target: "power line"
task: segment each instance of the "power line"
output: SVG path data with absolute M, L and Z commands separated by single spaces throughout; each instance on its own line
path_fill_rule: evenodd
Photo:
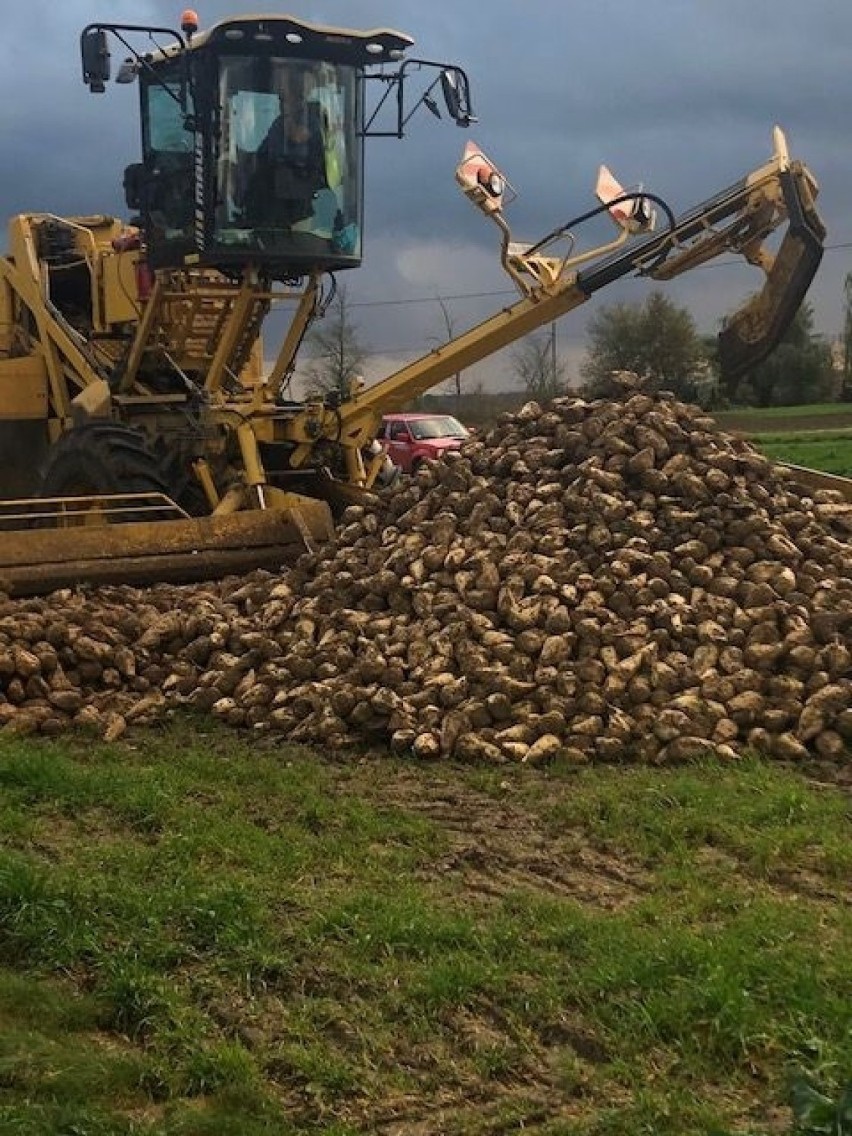
M 450 295 L 434 295 L 426 297 L 417 297 L 404 299 L 363 301 L 353 301 L 347 306 L 354 307 L 371 307 L 402 306 L 423 303 L 436 303 L 440 301 L 491 298 L 508 295 L 518 295 L 514 289 L 504 289 L 496 291 L 469 293 Z

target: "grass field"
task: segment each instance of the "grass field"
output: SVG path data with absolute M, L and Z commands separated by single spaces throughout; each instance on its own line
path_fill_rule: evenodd
M 761 451 L 774 460 L 786 462 L 842 476 L 852 477 L 852 428 L 820 432 L 758 433 L 750 435 L 753 442 Z
M 304 750 L 272 747 L 188 721 L 114 745 L 0 738 L 0 1132 L 24 1136 L 380 1134 L 670 1134 L 787 1131 L 786 1093 L 791 1071 L 801 1068 L 828 1084 L 846 1080 L 852 1064 L 848 991 L 852 988 L 850 786 L 755 761 L 728 766 L 532 770 L 419 765 L 378 754 L 332 758 Z
M 836 475 L 852 477 L 852 405 L 835 403 L 793 407 L 774 407 L 760 410 L 748 409 L 716 413 L 714 417 L 722 428 L 745 434 L 763 452 L 772 459 L 821 470 Z
M 758 432 L 777 430 L 798 430 L 817 429 L 835 426 L 852 426 L 852 403 L 821 403 L 795 406 L 783 406 L 764 408 L 743 408 L 714 412 L 714 418 L 726 429 L 740 429 Z

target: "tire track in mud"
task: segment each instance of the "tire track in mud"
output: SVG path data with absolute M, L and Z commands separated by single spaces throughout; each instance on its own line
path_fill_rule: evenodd
M 513 893 L 526 892 L 546 897 L 558 897 L 614 911 L 630 905 L 651 890 L 651 877 L 637 862 L 589 844 L 579 828 L 555 835 L 522 805 L 437 778 L 426 787 L 422 776 L 413 777 L 398 771 L 398 776 L 382 785 L 382 801 L 425 818 L 438 828 L 446 845 L 433 863 L 419 873 L 421 878 L 454 878 L 467 894 L 483 901 L 498 901 Z

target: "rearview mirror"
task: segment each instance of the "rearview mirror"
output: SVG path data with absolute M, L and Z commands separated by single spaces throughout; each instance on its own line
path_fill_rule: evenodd
M 84 32 L 81 38 L 81 51 L 84 82 L 88 84 L 90 91 L 96 93 L 103 93 L 105 89 L 105 83 L 110 79 L 110 54 L 107 33 L 102 29 L 92 29 Z
M 469 85 L 466 74 L 459 68 L 453 67 L 446 67 L 441 72 L 441 86 L 445 104 L 450 117 L 461 127 L 466 127 L 476 120 L 472 113 Z

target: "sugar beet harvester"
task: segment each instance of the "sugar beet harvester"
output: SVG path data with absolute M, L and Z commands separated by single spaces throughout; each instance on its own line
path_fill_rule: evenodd
M 603 167 L 597 185 L 599 204 L 529 245 L 514 242 L 504 213 L 511 192 L 499 169 L 470 141 L 455 174 L 462 191 L 501 230 L 501 261 L 520 293 L 513 305 L 369 388 L 355 381 L 349 389 L 295 403 L 286 396 L 299 345 L 330 299 L 326 278 L 361 263 L 363 157 L 367 137 L 400 136 L 420 104 L 467 127 L 473 120 L 468 79 L 460 67 L 406 56 L 413 40 L 391 29 L 357 31 L 309 24 L 284 15 L 230 18 L 199 34 L 194 13 L 186 12 L 180 31 L 118 24 L 91 24 L 81 35 L 84 81 L 100 93 L 110 77 L 110 44 L 119 41 L 128 53 L 116 80 L 139 82 L 142 158 L 123 175 L 130 225 L 104 214 L 71 218 L 31 212 L 10 220 L 8 253 L 0 262 L 0 428 L 5 452 L 0 563 L 1 586 L 23 595 L 81 582 L 201 578 L 280 563 L 332 534 L 334 509 L 367 493 L 382 475 L 383 457 L 374 443 L 382 415 L 579 305 L 610 283 L 633 273 L 664 281 L 724 253 L 738 253 L 765 273 L 763 288 L 726 326 L 719 345 L 723 364 L 733 372 L 748 368 L 774 348 L 795 313 L 820 261 L 824 230 L 815 209 L 816 182 L 802 163 L 791 160 L 779 128 L 769 162 L 678 218 L 654 194 L 624 191 Z M 288 301 L 293 317 L 270 374 L 262 374 L 259 334 L 272 302 Z M 601 212 L 615 225 L 612 242 L 580 252 L 575 230 Z M 787 229 L 775 252 L 766 240 L 783 225 Z M 412 79 L 426 90 L 410 99 Z

